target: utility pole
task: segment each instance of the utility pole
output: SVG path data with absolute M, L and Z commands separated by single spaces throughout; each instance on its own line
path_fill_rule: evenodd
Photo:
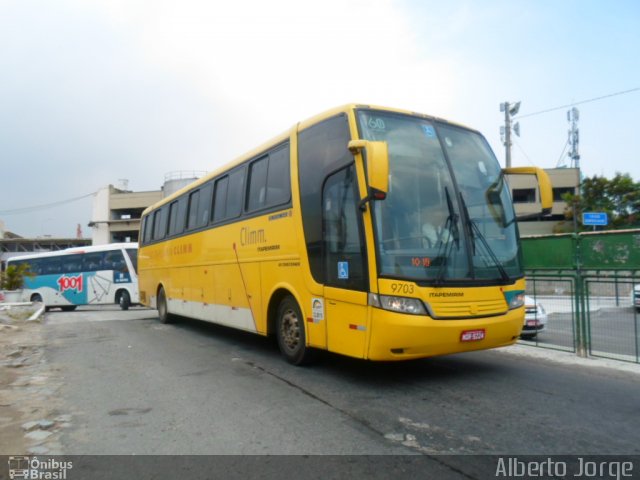
M 511 168 L 511 148 L 512 144 L 511 139 L 511 133 L 512 129 L 517 136 L 520 136 L 519 123 L 516 122 L 512 128 L 512 117 L 518 113 L 521 102 L 518 102 L 513 103 L 505 102 L 500 104 L 500 111 L 505 113 L 505 123 L 504 127 L 501 127 L 501 133 L 505 147 L 505 160 L 506 168 Z
M 587 311 L 584 299 L 585 295 L 584 290 L 586 282 L 583 281 L 582 271 L 581 248 L 581 238 L 578 234 L 578 212 L 574 199 L 573 208 L 573 222 L 575 242 L 575 257 L 574 261 L 576 266 L 576 306 L 577 328 L 577 345 L 576 349 L 579 356 L 586 357 L 588 349 L 588 332 L 585 312 Z M 578 120 L 579 122 L 579 110 L 574 107 L 567 112 L 567 119 L 570 124 L 570 129 L 568 132 L 568 142 L 570 149 L 568 156 L 571 160 L 570 167 L 577 169 L 577 176 L 576 195 L 580 197 L 580 181 L 581 177 L 580 172 L 579 137 Z
M 568 142 L 570 146 L 570 152 L 567 154 L 570 159 L 570 167 L 577 169 L 577 176 L 576 195 L 580 196 L 580 157 L 578 148 L 579 146 L 579 131 L 578 127 L 579 115 L 579 110 L 575 107 L 567 112 L 567 119 L 570 124 L 570 129 L 568 132 Z M 578 233 L 577 215 L 578 214 L 574 200 L 573 211 L 573 219 L 574 233 Z

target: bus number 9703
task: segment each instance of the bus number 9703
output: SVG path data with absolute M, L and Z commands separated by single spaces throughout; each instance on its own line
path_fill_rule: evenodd
M 416 287 L 412 284 L 404 283 L 392 283 L 391 285 L 391 289 L 393 293 L 402 294 L 413 294 Z

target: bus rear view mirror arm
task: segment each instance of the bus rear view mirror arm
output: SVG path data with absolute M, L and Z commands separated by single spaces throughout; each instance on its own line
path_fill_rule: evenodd
M 367 196 L 360 201 L 359 206 L 361 210 L 365 209 L 368 202 L 372 200 L 385 200 L 389 187 L 389 162 L 388 147 L 386 142 L 362 140 L 351 140 L 347 146 L 356 159 L 360 158 L 362 162 L 366 159 L 365 168 L 367 176 L 367 183 L 368 191 Z

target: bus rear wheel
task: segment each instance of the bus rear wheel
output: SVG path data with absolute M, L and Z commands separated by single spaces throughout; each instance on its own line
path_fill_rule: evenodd
M 157 297 L 157 306 L 159 317 L 160 322 L 164 324 L 172 323 L 174 321 L 174 317 L 168 311 L 168 307 L 166 295 L 163 287 L 160 287 Z
M 307 347 L 306 342 L 305 327 L 301 311 L 295 299 L 290 296 L 286 296 L 280 303 L 278 309 L 276 327 L 276 332 L 279 349 L 286 361 L 294 365 L 303 365 L 312 362 L 313 351 Z

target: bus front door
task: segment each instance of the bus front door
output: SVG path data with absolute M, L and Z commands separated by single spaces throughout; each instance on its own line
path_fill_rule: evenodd
M 365 355 L 368 324 L 367 293 L 368 278 L 367 274 L 362 219 L 357 206 L 357 188 L 354 167 L 350 165 L 327 178 L 323 191 L 323 210 L 324 270 L 325 281 L 324 294 L 326 305 L 327 337 L 328 350 L 335 352 L 361 358 Z

